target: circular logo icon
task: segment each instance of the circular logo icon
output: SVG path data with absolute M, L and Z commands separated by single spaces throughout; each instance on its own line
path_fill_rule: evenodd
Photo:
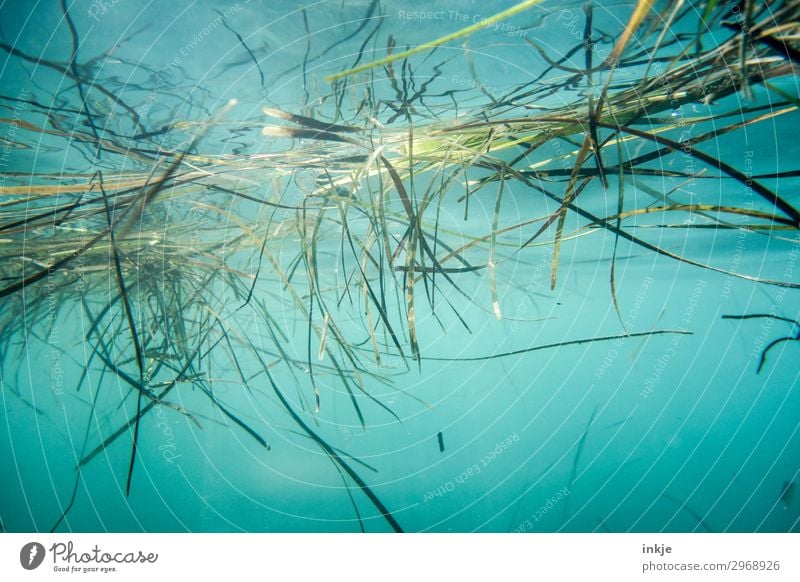
M 44 546 L 37 542 L 30 542 L 23 546 L 20 552 L 20 562 L 23 568 L 27 570 L 33 570 L 40 566 L 44 559 L 46 554 Z

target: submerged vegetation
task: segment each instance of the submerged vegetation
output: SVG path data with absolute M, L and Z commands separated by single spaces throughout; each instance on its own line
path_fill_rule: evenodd
M 295 71 L 307 99 L 295 110 L 263 101 L 258 114 L 241 120 L 235 100 L 206 110 L 211 95 L 163 86 L 161 69 L 117 58 L 130 73 L 104 76 L 102 64 L 112 54 L 84 55 L 78 23 L 64 0 L 60 3 L 72 51 L 53 61 L 1 42 L 8 59 L 50 71 L 61 86 L 0 95 L 10 148 L 35 148 L 42 157 L 62 156 L 62 172 L 6 172 L 0 191 L 0 350 L 3 390 L 14 391 L 16 362 L 35 350 L 57 350 L 62 367 L 81 371 L 63 376 L 63 387 L 95 405 L 112 386 L 127 419 L 102 434 L 91 419 L 78 455 L 75 487 L 54 527 L 67 523 L 83 468 L 112 445 L 129 448 L 126 490 L 136 487 L 137 447 L 148 416 L 161 406 L 201 427 L 210 422 L 207 404 L 266 451 L 271 445 L 263 426 L 292 427 L 332 462 L 346 485 L 362 530 L 356 494 L 365 496 L 392 530 L 402 526 L 362 474 L 374 468 L 338 449 L 318 427 L 332 390 L 347 397 L 357 422 L 366 428 L 372 415 L 395 423 L 401 420 L 374 387 L 385 385 L 412 399 L 395 380 L 404 372 L 424 368 L 427 360 L 458 359 L 458 354 L 429 353 L 419 321 L 471 333 L 464 306 L 482 310 L 488 318 L 505 318 L 501 288 L 525 256 L 546 256 L 550 287 L 557 288 L 564 244 L 588 245 L 606 235 L 615 241 L 608 265 L 608 293 L 621 323 L 619 334 L 584 332 L 561 342 L 472 358 L 499 358 L 567 345 L 692 332 L 682 326 L 628 330 L 620 314 L 615 267 L 620 242 L 695 268 L 780 288 L 799 288 L 795 278 L 744 272 L 709 259 L 694 244 L 710 234 L 760 237 L 768 248 L 786 248 L 797 240 L 800 214 L 788 185 L 800 167 L 755 173 L 737 161 L 720 158 L 714 144 L 792 115 L 800 104 L 793 90 L 800 61 L 800 3 L 789 1 L 699 2 L 639 0 L 619 30 L 600 30 L 593 22 L 593 3 L 566 12 L 525 1 L 520 17 L 545 10 L 546 25 L 580 31 L 570 51 L 556 55 L 529 33 L 517 48 L 540 63 L 540 73 L 500 88 L 483 85 L 472 62 L 481 26 L 445 40 L 461 47 L 443 54 L 440 43 L 400 51 L 376 0 L 348 42 L 360 47 L 359 54 L 329 73 L 330 85 L 312 82 L 310 50 Z M 230 15 L 218 13 L 224 26 L 214 33 L 235 37 L 256 89 L 267 91 L 273 75 Z M 464 61 L 470 78 L 459 86 L 442 71 Z M 664 243 L 666 233 L 686 231 L 680 247 Z M 74 361 L 73 342 L 83 343 L 84 361 Z M 164 104 L 151 98 L 159 90 L 171 96 Z M 696 182 L 720 186 L 695 191 Z M 475 288 L 487 289 L 489 302 Z

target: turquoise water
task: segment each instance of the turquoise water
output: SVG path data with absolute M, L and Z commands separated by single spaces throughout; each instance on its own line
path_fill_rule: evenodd
M 120 275 L 109 236 L 67 266 L 0 298 L 1 472 L 0 520 L 5 531 L 371 531 L 450 532 L 799 531 L 800 497 L 791 495 L 800 470 L 797 320 L 800 276 L 797 224 L 767 220 L 781 214 L 751 187 L 699 158 L 674 150 L 619 173 L 621 163 L 656 150 L 654 142 L 601 129 L 608 185 L 603 188 L 590 153 L 577 206 L 600 217 L 616 215 L 622 183 L 624 211 L 680 203 L 684 210 L 626 216 L 621 228 L 651 245 L 638 244 L 572 211 L 566 214 L 555 285 L 551 284 L 556 223 L 532 244 L 526 244 L 561 204 L 513 175 L 475 186 L 494 171 L 475 156 L 467 172 L 443 181 L 464 155 L 462 143 L 425 174 L 401 177 L 415 204 L 434 191 L 421 226 L 433 247 L 417 266 L 414 331 L 421 358 L 415 360 L 406 298 L 408 217 L 399 191 L 386 170 L 364 177 L 364 156 L 381 152 L 399 169 L 416 134 L 421 160 L 440 142 L 426 127 L 452 128 L 457 121 L 520 118 L 586 102 L 587 91 L 599 95 L 608 72 L 597 71 L 591 90 L 583 76 L 584 3 L 546 1 L 470 36 L 359 75 L 335 92 L 326 76 L 369 62 L 443 36 L 513 6 L 514 2 L 439 2 L 431 8 L 398 2 L 150 2 L 66 2 L 75 37 L 58 2 L 2 4 L 2 197 L 4 287 L 52 266 L 118 217 Z M 718 133 L 694 146 L 797 206 L 797 77 L 789 72 L 707 100 L 678 100 L 630 125 L 683 143 L 714 131 Z M 649 73 L 669 70 L 671 58 L 696 37 L 703 3 L 687 3 L 658 53 L 652 50 L 672 6 L 664 1 L 627 48 L 632 63 L 618 70 L 610 95 Z M 564 197 L 586 131 L 575 131 L 531 151 L 517 169 L 550 171 L 531 181 Z M 262 107 L 359 128 L 359 144 L 262 133 L 263 126 L 293 126 Z M 595 67 L 610 53 L 634 7 L 630 2 L 606 2 L 593 5 Z M 161 176 L 166 182 L 127 231 L 124 211 Z M 719 23 L 737 17 L 723 8 L 703 37 L 706 49 L 735 35 Z M 135 184 L 106 209 L 95 172 L 100 169 L 108 192 L 114 180 Z M 762 70 L 791 60 L 758 44 Z M 518 145 L 491 154 L 509 164 L 524 148 Z M 120 279 L 127 282 L 131 319 L 120 300 Z M 562 63 L 552 69 L 531 42 Z M 312 274 L 307 236 L 316 226 Z M 719 207 L 745 209 L 749 214 L 718 214 Z M 653 246 L 713 270 L 655 252 Z M 435 257 L 450 269 L 432 274 Z M 736 78 L 737 61 L 720 65 Z M 464 245 L 460 262 L 446 257 Z M 136 342 L 147 370 L 137 368 Z

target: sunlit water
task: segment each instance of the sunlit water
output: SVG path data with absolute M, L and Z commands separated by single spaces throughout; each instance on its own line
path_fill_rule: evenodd
M 321 409 L 314 414 L 309 369 L 276 365 L 272 373 L 308 424 L 348 460 L 405 531 L 798 531 L 800 500 L 786 493 L 800 471 L 797 342 L 778 343 L 757 372 L 762 351 L 772 340 L 797 334 L 797 326 L 773 318 L 723 319 L 723 315 L 766 314 L 797 320 L 798 290 L 748 281 L 663 257 L 601 229 L 586 230 L 561 245 L 557 283 L 551 290 L 552 243 L 513 252 L 536 231 L 538 224 L 506 237 L 497 257 L 498 320 L 494 313 L 487 270 L 439 277 L 432 308 L 422 282 L 418 283 L 417 333 L 422 359 L 401 358 L 384 335 L 387 354 L 371 368 L 391 383 L 364 376 L 365 387 L 383 406 L 357 392 L 365 427 L 336 373 L 316 373 Z M 133 436 L 126 433 L 76 472 L 76 463 L 134 415 L 137 401 L 129 386 L 93 359 L 79 391 L 75 386 L 92 355 L 85 340 L 90 323 L 77 300 L 30 336 L 23 324 L 3 347 L 0 518 L 6 531 L 48 530 L 57 523 L 75 491 L 75 502 L 58 528 L 80 531 L 361 531 L 388 531 L 387 522 L 348 476 L 285 414 L 254 358 L 242 354 L 244 385 L 223 343 L 198 371 L 213 379 L 213 394 L 269 443 L 269 451 L 186 382 L 168 405 L 156 406 L 142 419 L 130 494 L 125 493 Z M 336 111 L 325 76 L 351 66 L 363 46 L 362 63 L 384 56 L 390 34 L 399 51 L 442 36 L 509 7 L 513 2 L 439 2 L 431 8 L 398 2 L 320 2 L 304 5 L 287 2 L 75 2 L 68 7 L 80 36 L 81 75 L 107 86 L 134 108 L 150 132 L 180 120 L 206 120 L 233 98 L 239 101 L 225 119 L 265 125 L 264 105 L 304 115 Z M 584 19 L 581 3 L 545 2 L 469 39 L 469 59 L 462 39 L 410 59 L 417 88 L 441 67 L 415 117 L 454 119 L 507 89 L 533 80 L 547 65 L 525 39 L 533 39 L 556 59 L 582 43 Z M 800 278 L 796 230 L 775 234 L 710 229 L 703 215 L 684 213 L 668 219 L 640 217 L 637 228 L 659 247 L 725 271 L 798 284 Z M 61 71 L 3 52 L 1 75 L 4 117 L 49 124 L 30 102 L 52 103 L 54 116 L 71 115 L 74 132 L 89 132 L 74 81 Z M 750 176 L 796 170 L 798 115 L 794 111 L 765 123 L 717 137 L 705 149 Z M 357 266 L 334 222 L 323 225 L 318 252 L 319 286 L 331 290 L 330 309 L 354 346 L 371 355 L 360 288 L 349 276 Z M 57 2 L 7 3 L 1 7 L 3 43 L 50 62 L 67 64 L 73 43 Z M 92 175 L 94 160 L 62 137 L 4 125 L 2 137 L 27 144 L 3 156 L 4 187 L 15 183 L 12 172 Z M 306 319 L 266 260 L 255 292 L 283 332 L 285 353 L 302 362 L 308 358 Z M 762 208 L 760 199 L 732 179 L 638 177 L 650 190 L 673 190 L 683 201 Z M 456 193 L 441 203 L 439 227 L 453 246 L 491 232 L 497 184 L 472 195 L 468 216 Z M 300 146 L 246 129 L 239 132 L 213 128 L 197 148 L 205 154 L 256 155 Z M 519 183 L 508 181 L 499 218 L 500 226 L 555 212 L 559 206 Z M 689 103 L 660 115 L 678 122 L 740 107 L 768 106 L 779 98 L 755 85 L 751 101 L 735 95 L 710 104 Z M 629 3 L 595 5 L 597 63 L 609 52 L 631 10 Z M 88 98 L 111 138 L 141 133 L 126 112 L 88 81 Z M 596 179 L 580 195 L 584 207 L 605 216 L 616 212 L 619 178 L 613 175 L 606 191 Z M 269 343 L 263 323 L 235 310 L 237 299 L 220 291 L 212 305 L 226 305 L 242 336 Z M 300 200 L 324 171 L 319 167 L 283 178 L 284 200 Z M 407 357 L 411 355 L 401 287 L 386 294 Z M 719 176 L 693 158 L 676 155 L 650 167 Z M 270 248 L 287 270 L 299 251 L 296 231 Z M 632 209 L 654 203 L 646 190 L 627 181 L 624 196 Z M 255 254 L 237 259 L 232 245 L 213 252 L 246 272 L 255 270 Z M 788 177 L 762 181 L 792 202 L 799 181 Z M 581 145 L 558 140 L 536 152 L 542 159 L 571 152 Z M 163 214 L 164 236 L 188 214 L 178 203 Z M 339 103 L 344 121 L 354 115 L 364 91 L 353 91 Z M 533 347 L 628 333 L 628 337 L 525 352 Z M 189 135 L 166 131 L 160 147 L 182 149 Z M 544 98 L 549 108 L 577 98 L 583 87 Z M 117 172 L 141 170 L 135 161 L 105 156 Z M 389 127 L 404 128 L 404 120 L 387 107 L 380 120 Z M 381 67 L 376 91 L 387 99 L 395 93 Z M 715 120 L 686 128 L 694 138 L 722 123 Z M 796 77 L 782 77 L 774 83 L 797 96 Z M 254 203 L 246 217 L 269 221 L 270 213 Z M 569 233 L 586 223 L 571 213 L 565 223 Z M 367 219 L 353 214 L 350 230 L 366 230 Z M 118 293 L 109 262 L 106 297 Z M 130 372 L 133 355 L 120 353 L 115 361 Z M 399 239 L 407 226 L 399 222 L 388 227 Z M 617 310 L 614 306 L 610 273 L 613 255 Z M 485 264 L 486 244 L 470 256 Z M 610 167 L 618 160 L 614 144 L 607 147 Z M 566 64 L 582 68 L 582 51 Z M 658 329 L 690 332 L 641 335 Z M 22 311 L 17 322 L 36 319 Z M 488 172 L 475 168 L 473 181 Z

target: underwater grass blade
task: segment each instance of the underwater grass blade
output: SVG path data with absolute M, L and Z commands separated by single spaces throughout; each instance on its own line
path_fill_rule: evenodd
M 633 12 L 624 31 L 617 41 L 612 51 L 606 60 L 606 63 L 612 66 L 616 65 L 627 45 L 650 11 L 655 3 L 655 0 L 638 0 Z
M 387 522 L 395 532 L 403 532 L 402 528 L 391 513 L 363 480 L 342 458 L 329 444 L 312 430 L 299 416 L 285 397 L 272 376 L 271 372 L 258 351 L 251 343 L 251 347 L 255 356 L 260 363 L 266 375 L 268 382 L 281 404 L 297 425 L 333 460 L 353 479 L 362 491 L 379 511 Z
M 499 186 L 494 209 L 492 221 L 489 257 L 487 263 L 489 278 L 490 291 L 492 303 L 492 310 L 497 320 L 502 320 L 502 315 L 497 290 L 495 267 L 496 258 L 495 253 L 496 239 L 500 209 L 501 205 L 504 185 L 504 175 L 501 173 Z
M 683 502 L 665 492 L 660 495 L 676 504 L 682 509 L 686 510 L 697 522 L 699 527 L 703 529 L 708 533 L 713 533 L 714 530 L 708 525 L 700 515 L 688 506 L 686 502 Z
M 572 464 L 567 490 L 571 492 L 577 476 L 577 471 L 578 465 L 582 456 L 589 431 L 593 423 L 597 413 L 597 407 L 595 407 L 590 417 L 578 442 L 574 459 Z M 570 497 L 568 496 L 565 503 L 565 511 L 569 516 L 569 501 Z
M 325 77 L 326 81 L 330 83 L 337 80 L 378 67 L 389 65 L 394 62 L 422 52 L 430 50 L 454 40 L 465 37 L 490 26 L 500 21 L 515 15 L 541 2 L 543 0 L 527 0 L 517 5 L 474 24 L 435 40 L 398 53 L 391 54 L 381 59 Z
M 421 357 L 425 360 L 451 362 L 465 362 L 486 361 L 498 358 L 503 358 L 513 356 L 544 350 L 585 344 L 590 343 L 650 336 L 667 334 L 692 335 L 693 332 L 686 330 L 675 329 L 673 330 L 654 330 L 646 332 L 638 332 L 608 336 L 602 336 L 558 342 L 516 350 L 483 356 L 453 358 L 443 357 Z
M 580 188 L 576 188 L 575 185 L 586 157 L 592 146 L 592 138 L 588 133 L 578 154 L 560 209 L 556 212 L 558 217 L 555 236 L 553 244 L 553 253 L 551 273 L 551 290 L 555 288 L 562 236 L 566 218 L 567 211 L 575 199 L 588 182 L 589 178 L 586 178 Z
M 621 216 L 623 211 L 624 201 L 624 187 L 625 179 L 622 153 L 619 139 L 617 139 L 618 157 L 620 161 L 618 177 L 619 185 L 619 191 L 617 209 L 617 218 L 615 226 L 614 243 L 611 260 L 609 278 L 612 301 L 617 317 L 622 326 L 624 331 L 628 331 L 622 317 L 617 296 L 615 276 L 615 271 L 619 237 L 618 233 L 621 228 Z
M 600 122 L 599 125 L 610 129 L 614 129 L 640 137 L 668 147 L 675 151 L 681 151 L 706 163 L 711 166 L 715 167 L 729 175 L 744 185 L 750 187 L 757 193 L 793 220 L 794 224 L 800 228 L 800 212 L 779 196 L 758 182 L 749 178 L 725 162 L 692 147 L 678 143 L 662 136 L 655 135 L 629 127 Z
M 782 261 L 794 255 L 800 223 L 795 187 L 800 169 L 781 147 L 774 167 L 738 168 L 735 152 L 797 122 L 799 98 L 791 93 L 800 60 L 800 3 L 740 1 L 740 19 L 726 3 L 638 0 L 624 8 L 583 2 L 583 11 L 526 10 L 540 2 L 515 0 L 508 9 L 426 43 L 408 22 L 396 22 L 379 0 L 330 7 L 343 18 L 337 31 L 308 6 L 285 14 L 295 30 L 248 28 L 263 11 L 208 11 L 236 58 L 199 70 L 193 58 L 214 53 L 214 43 L 200 34 L 194 57 L 166 68 L 154 52 L 134 60 L 128 37 L 106 50 L 84 34 L 71 2 L 60 0 L 60 40 L 39 57 L 36 37 L 19 43 L 33 54 L 0 44 L 20 82 L 20 93 L 0 89 L 0 144 L 19 156 L 4 169 L 0 189 L 0 378 L 31 419 L 86 432 L 72 446 L 76 469 L 57 482 L 58 529 L 77 528 L 96 475 L 127 467 L 126 496 L 149 441 L 151 413 L 176 412 L 185 436 L 207 429 L 237 437 L 260 455 L 277 435 L 288 436 L 274 462 L 321 464 L 299 469 L 332 482 L 351 519 L 328 521 L 276 510 L 267 527 L 302 528 L 402 529 L 396 516 L 424 528 L 425 504 L 399 505 L 406 482 L 375 474 L 387 457 L 368 465 L 344 449 L 376 444 L 417 414 L 442 414 L 441 398 L 421 384 L 451 368 L 504 367 L 505 358 L 549 367 L 578 351 L 596 355 L 613 344 L 622 356 L 630 339 L 629 382 L 659 347 L 698 330 L 661 322 L 665 312 L 677 317 L 672 293 L 660 310 L 639 310 L 644 292 L 623 322 L 629 274 L 652 261 L 654 280 L 700 273 L 741 294 L 754 287 L 770 296 L 800 289 Z M 748 325 L 786 327 L 760 340 L 753 382 L 786 362 L 800 327 L 788 316 L 759 313 L 731 317 L 746 340 Z M 30 362 L 50 352 L 52 372 L 63 360 L 73 389 L 63 401 L 40 389 L 23 395 L 25 369 L 47 380 Z M 579 479 L 588 433 L 601 435 L 599 406 L 560 459 L 568 491 Z M 448 339 L 489 325 L 516 334 L 510 346 L 481 333 L 463 359 Z M 248 104 L 237 119 L 222 118 L 214 104 L 232 92 Z M 614 312 L 618 323 L 580 311 L 599 301 Z M 441 434 L 437 453 L 433 430 L 424 436 L 430 454 L 447 463 Z M 558 45 L 548 46 L 538 27 L 556 23 Z M 70 408 L 63 420 L 50 413 L 45 397 Z M 582 279 L 609 262 L 607 283 Z M 533 499 L 518 497 L 511 524 Z M 228 455 L 225 438 L 205 453 Z M 513 316 L 501 301 L 521 298 Z M 729 263 L 723 252 L 735 242 L 738 255 Z M 151 512 L 139 526 L 158 526 Z M 533 21 L 513 27 L 512 15 Z M 553 459 L 536 459 L 536 473 Z M 362 442 L 347 441 L 354 426 Z M 330 71 L 331 87 L 318 83 Z M 99 455 L 103 466 L 87 467 Z

